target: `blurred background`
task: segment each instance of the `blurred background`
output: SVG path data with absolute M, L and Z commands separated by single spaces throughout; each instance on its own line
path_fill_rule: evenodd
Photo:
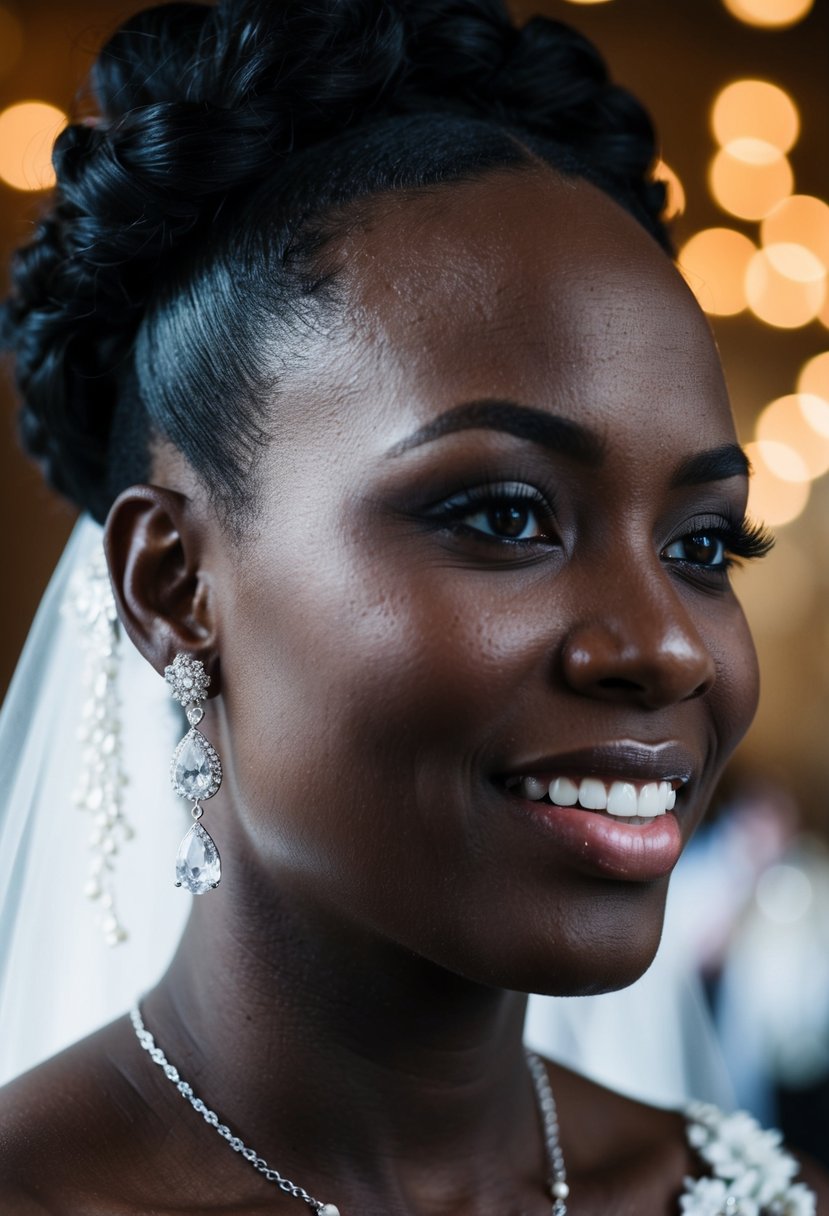
M 632 89 L 656 116 L 663 156 L 655 172 L 668 180 L 679 263 L 712 323 L 722 353 L 740 433 L 755 468 L 750 510 L 775 530 L 779 541 L 770 559 L 734 576 L 757 640 L 764 679 L 760 713 L 723 786 L 718 806 L 682 866 L 676 886 L 684 950 L 705 983 L 740 1102 L 768 1121 L 781 1123 L 794 1143 L 829 1161 L 829 584 L 829 0 L 513 0 L 519 18 L 542 12 L 580 27 L 605 53 L 615 78 Z M 26 240 L 51 183 L 50 149 L 97 48 L 115 26 L 141 4 L 115 0 L 0 0 L 0 262 L 5 268 L 11 248 Z M 0 570 L 0 696 L 11 675 L 35 607 L 73 523 L 73 513 L 50 494 L 18 451 L 9 374 L 0 379 Z

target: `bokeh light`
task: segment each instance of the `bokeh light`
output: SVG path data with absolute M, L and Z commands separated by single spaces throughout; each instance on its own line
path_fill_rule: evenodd
M 795 144 L 800 128 L 799 113 L 793 100 L 785 90 L 767 81 L 752 79 L 733 81 L 720 91 L 712 108 L 712 128 L 716 139 L 722 147 L 745 138 L 753 138 L 764 142 L 785 153 Z
M 749 307 L 760 320 L 779 328 L 796 328 L 808 323 L 818 315 L 826 296 L 826 272 L 818 259 L 801 246 L 782 244 L 758 250 L 749 261 L 745 276 L 745 288 Z
M 806 361 L 800 371 L 797 382 L 798 393 L 816 396 L 829 404 L 829 350 L 819 354 Z
M 714 199 L 726 211 L 742 219 L 760 220 L 793 191 L 794 179 L 790 163 L 785 154 L 768 142 L 752 137 L 745 137 L 733 141 L 717 152 L 712 161 L 709 171 L 709 185 Z
M 762 453 L 764 461 L 769 470 L 778 478 L 785 482 L 796 483 L 805 483 L 810 481 L 807 467 L 800 454 L 792 447 L 780 440 L 763 438 L 757 441 L 762 447 Z
M 777 924 L 793 924 L 806 915 L 813 901 L 813 889 L 810 879 L 802 869 L 793 865 L 780 863 L 770 866 L 765 870 L 758 880 L 755 893 L 756 902 L 760 910 L 766 918 Z
M 761 227 L 761 240 L 764 245 L 788 243 L 801 245 L 820 259 L 824 267 L 829 271 L 829 205 L 821 199 L 810 195 L 792 195 L 775 206 L 763 220 Z
M 735 571 L 735 587 L 747 613 L 753 633 L 775 638 L 786 635 L 800 628 L 809 617 L 818 596 L 819 568 L 805 556 L 798 545 L 794 543 L 793 533 L 782 532 L 777 536 L 772 561 L 748 563 Z
M 19 58 L 23 48 L 23 35 L 21 25 L 15 16 L 5 7 L 0 6 L 0 76 L 6 74 L 16 63 Z
M 47 189 L 54 185 L 55 177 L 51 162 L 51 157 L 54 141 L 67 122 L 67 116 L 57 107 L 38 101 L 24 101 L 11 106 L 0 113 L 0 179 L 18 190 L 30 191 Z
M 778 462 L 785 456 L 775 449 L 785 445 L 769 445 L 767 441 L 757 441 L 746 445 L 745 450 L 753 470 L 749 483 L 748 512 L 753 519 L 758 519 L 773 527 L 779 527 L 791 522 L 801 514 L 809 499 L 811 483 L 807 480 L 799 481 L 787 480 L 778 476 L 769 465 L 767 456 Z M 796 459 L 797 454 L 788 449 Z
M 686 204 L 686 194 L 681 181 L 676 172 L 664 160 L 660 159 L 655 166 L 653 173 L 654 180 L 665 182 L 667 189 L 666 203 L 662 214 L 662 218 L 669 221 L 684 213 Z
M 800 393 L 800 407 L 804 417 L 813 431 L 823 440 L 829 439 L 829 400 L 818 394 Z
M 710 228 L 695 234 L 679 252 L 678 261 L 681 270 L 703 309 L 709 314 L 725 316 L 736 314 L 746 308 L 745 278 L 749 263 L 757 251 L 750 238 L 730 228 Z
M 757 420 L 756 435 L 759 441 L 769 443 L 763 454 L 771 470 L 784 480 L 795 481 L 810 480 L 822 475 L 829 470 L 829 405 L 819 397 L 796 393 L 779 398 L 764 408 Z M 813 425 L 812 419 L 825 423 L 825 431 Z
M 773 28 L 781 28 L 795 24 L 804 18 L 812 9 L 814 0 L 723 0 L 726 9 L 735 17 L 747 24 L 760 27 Z

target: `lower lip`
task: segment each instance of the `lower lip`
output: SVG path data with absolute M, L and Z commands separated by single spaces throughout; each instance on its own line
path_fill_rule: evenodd
M 643 825 L 631 825 L 619 822 L 606 815 L 577 808 L 565 808 L 513 797 L 512 801 L 543 828 L 547 837 L 555 842 L 558 851 L 586 873 L 597 876 L 632 882 L 653 881 L 669 874 L 679 859 L 683 845 L 679 824 L 674 814 L 668 812 Z

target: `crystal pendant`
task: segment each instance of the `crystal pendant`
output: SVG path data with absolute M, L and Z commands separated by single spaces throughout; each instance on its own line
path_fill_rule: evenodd
M 214 841 L 206 830 L 197 822 L 192 826 L 183 839 L 179 848 L 176 860 L 176 885 L 185 888 L 193 894 L 202 894 L 216 887 L 221 879 L 221 862 L 219 853 Z
M 178 745 L 173 756 L 171 769 L 171 780 L 176 793 L 195 802 L 205 800 L 213 796 L 219 789 L 222 779 L 222 768 L 218 754 L 201 732 L 193 727 L 184 737 Z

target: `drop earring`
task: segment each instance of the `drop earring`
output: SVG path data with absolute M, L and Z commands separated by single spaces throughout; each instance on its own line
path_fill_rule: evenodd
M 194 802 L 190 813 L 195 821 L 181 842 L 176 859 L 176 886 L 185 888 L 193 894 L 201 894 L 217 887 L 221 878 L 221 859 L 215 842 L 200 822 L 204 812 L 200 803 L 216 794 L 222 782 L 222 766 L 217 752 L 197 728 L 204 716 L 203 702 L 206 698 L 210 679 L 201 660 L 179 653 L 165 670 L 164 675 L 173 696 L 184 708 L 190 728 L 176 748 L 171 763 L 171 780 L 175 793 Z

